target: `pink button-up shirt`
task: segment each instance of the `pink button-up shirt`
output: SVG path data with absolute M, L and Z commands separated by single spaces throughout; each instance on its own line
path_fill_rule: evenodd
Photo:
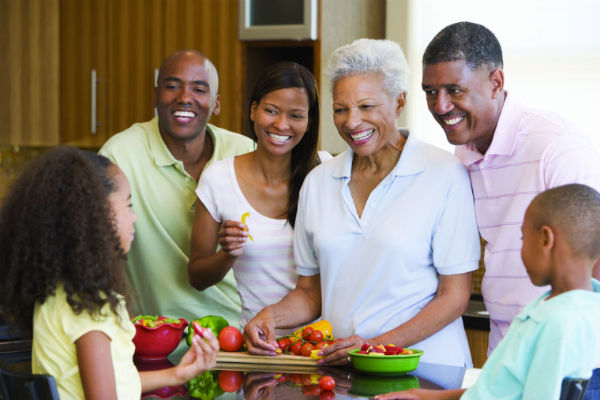
M 552 113 L 526 108 L 509 95 L 506 99 L 490 147 L 484 156 L 471 144 L 456 147 L 456 154 L 468 168 L 474 196 L 476 217 L 480 234 L 486 242 L 484 260 L 486 269 L 481 288 L 483 297 L 492 320 L 489 348 L 490 353 L 505 332 L 494 332 L 498 325 L 507 327 L 514 317 L 531 301 L 542 294 L 549 287 L 536 287 L 531 283 L 520 256 L 522 241 L 520 229 L 527 206 L 537 194 L 547 189 L 569 183 L 583 183 L 600 191 L 600 156 L 584 133 L 572 123 Z

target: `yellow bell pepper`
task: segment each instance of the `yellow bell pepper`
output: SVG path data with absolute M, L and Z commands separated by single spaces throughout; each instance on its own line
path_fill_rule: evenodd
M 310 327 L 314 330 L 318 330 L 322 332 L 324 340 L 333 340 L 334 338 L 332 331 L 332 327 L 330 323 L 326 320 L 321 320 L 302 327 L 293 332 L 293 336 L 301 337 L 302 333 L 305 328 Z
M 248 212 L 246 212 L 242 214 L 241 218 L 241 222 L 242 224 L 246 224 L 246 218 L 250 216 L 250 213 Z M 248 233 L 248 238 L 253 241 L 253 239 L 251 235 L 249 234 Z M 245 231 L 248 231 L 248 228 L 244 228 Z

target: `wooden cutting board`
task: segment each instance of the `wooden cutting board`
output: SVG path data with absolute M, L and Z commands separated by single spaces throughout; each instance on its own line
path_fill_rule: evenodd
M 251 355 L 247 352 L 228 352 L 220 351 L 217 357 L 217 363 L 236 363 L 272 365 L 295 365 L 314 366 L 318 366 L 317 360 L 312 359 L 309 357 L 285 354 L 281 354 L 274 356 L 267 356 Z

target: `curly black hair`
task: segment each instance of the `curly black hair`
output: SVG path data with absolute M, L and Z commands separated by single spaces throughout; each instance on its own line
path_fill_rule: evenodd
M 120 300 L 119 295 L 126 296 L 128 291 L 123 269 L 126 256 L 121 248 L 114 222 L 108 195 L 116 189 L 111 179 L 117 172 L 116 166 L 107 158 L 97 154 L 64 146 L 48 151 L 29 163 L 12 185 L 0 208 L 0 268 L 2 276 L 0 283 L 0 315 L 13 328 L 24 334 L 32 334 L 33 309 L 36 303 L 41 303 L 54 294 L 58 285 L 63 283 L 69 304 L 75 313 L 80 313 L 85 310 L 93 316 L 99 316 L 103 306 L 108 303 L 115 314 Z

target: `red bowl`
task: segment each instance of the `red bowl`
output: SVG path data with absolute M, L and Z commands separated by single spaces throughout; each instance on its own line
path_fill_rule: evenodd
M 159 359 L 166 358 L 178 345 L 182 337 L 184 329 L 189 324 L 185 319 L 180 318 L 181 324 L 165 323 L 159 325 L 155 327 L 149 327 L 139 324 L 134 324 L 136 329 L 136 333 L 133 339 L 135 347 L 134 357 L 141 359 Z

